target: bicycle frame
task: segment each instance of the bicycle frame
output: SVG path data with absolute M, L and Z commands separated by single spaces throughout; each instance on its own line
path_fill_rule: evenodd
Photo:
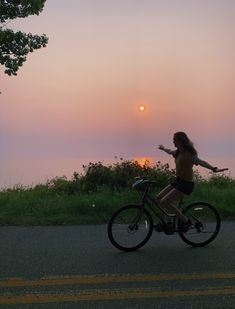
M 220 217 L 214 206 L 211 205 L 205 202 L 195 202 L 188 205 L 181 212 L 190 219 L 190 224 L 186 229 L 182 227 L 175 214 L 171 214 L 166 211 L 154 197 L 154 195 L 148 191 L 150 191 L 151 184 L 156 182 L 145 179 L 137 179 L 132 188 L 141 189 L 142 193 L 142 201 L 138 204 L 129 204 L 118 209 L 113 215 L 108 224 L 108 235 L 111 242 L 118 249 L 129 252 L 137 250 L 147 243 L 151 236 L 154 228 L 158 232 L 163 232 L 167 235 L 173 235 L 174 233 L 178 233 L 181 239 L 190 246 L 197 247 L 202 247 L 213 241 L 219 233 L 221 222 Z M 182 209 L 183 199 L 182 197 L 179 201 L 178 207 Z M 144 230 L 143 239 L 141 234 Z M 153 220 L 157 218 L 157 222 Z
M 167 213 L 167 211 L 161 207 L 160 206 L 158 202 L 152 197 L 149 194 L 150 185 L 156 183 L 153 181 L 148 181 L 147 184 L 146 188 L 142 197 L 142 202 L 141 207 L 144 208 L 146 203 L 148 206 L 148 208 L 153 215 L 159 219 L 161 223 L 166 225 L 167 223 L 163 217 L 174 218 L 176 218 L 176 215 Z M 181 208 L 184 203 L 183 201 L 183 197 L 179 200 L 178 207 L 179 208 Z M 198 223 L 199 221 L 194 217 L 191 213 L 192 218 L 194 218 Z M 161 212 L 159 213 L 158 211 L 157 213 L 157 209 Z
M 169 214 L 166 210 L 161 207 L 160 206 L 158 202 L 149 194 L 149 191 L 151 184 L 156 183 L 152 181 L 148 181 L 142 197 L 142 200 L 141 207 L 144 208 L 146 203 L 147 206 L 148 204 L 148 208 L 152 214 L 160 220 L 162 224 L 167 224 L 164 218 L 163 217 L 165 216 L 169 218 L 176 218 L 176 215 L 174 214 Z M 181 198 L 178 204 L 179 209 L 183 203 L 183 198 Z

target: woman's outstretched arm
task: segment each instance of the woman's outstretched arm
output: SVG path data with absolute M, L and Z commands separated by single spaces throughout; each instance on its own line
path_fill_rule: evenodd
M 158 147 L 161 151 L 162 150 L 168 154 L 173 155 L 174 156 L 176 152 L 176 150 L 173 150 L 165 148 L 163 145 L 159 145 Z
M 211 170 L 212 171 L 216 173 L 218 172 L 222 172 L 228 170 L 228 168 L 220 168 L 212 166 L 212 165 L 205 161 L 198 158 L 197 157 L 196 165 L 199 165 L 206 168 Z

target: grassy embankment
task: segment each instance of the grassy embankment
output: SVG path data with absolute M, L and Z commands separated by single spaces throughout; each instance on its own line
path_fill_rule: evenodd
M 79 174 L 75 172 L 72 179 L 68 180 L 64 177 L 56 178 L 51 180 L 44 184 L 40 184 L 34 187 L 30 187 L 18 186 L 0 191 L 0 225 L 64 225 L 100 223 L 106 223 L 114 211 L 123 205 L 140 201 L 140 193 L 132 189 L 131 185 L 135 176 L 143 176 L 156 181 L 156 185 L 153 189 L 153 193 L 158 191 L 172 180 L 174 176 L 174 170 L 170 169 L 168 165 L 162 165 L 159 161 L 153 168 L 146 165 L 142 167 L 135 162 L 127 161 L 121 161 L 109 166 L 105 166 L 101 163 L 91 163 L 87 166 L 84 166 L 84 174 Z M 222 218 L 227 219 L 235 219 L 235 179 L 230 178 L 222 175 L 211 176 L 208 180 L 204 179 L 196 172 L 196 187 L 194 193 L 185 198 L 185 203 L 200 200 L 206 201 L 216 206 L 220 213 Z

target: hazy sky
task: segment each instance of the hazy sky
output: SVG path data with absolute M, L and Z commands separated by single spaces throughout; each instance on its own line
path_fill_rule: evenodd
M 29 55 L 27 61 L 20 70 L 17 77 L 9 77 L 3 73 L 4 67 L 0 66 L 0 143 L 1 147 L 0 159 L 39 158 L 76 158 L 93 157 L 98 159 L 117 156 L 131 157 L 136 156 L 158 156 L 162 154 L 155 148 L 159 143 L 172 148 L 172 136 L 175 131 L 186 131 L 193 141 L 204 159 L 208 157 L 235 158 L 235 58 L 235 1 L 231 0 L 118 0 L 47 0 L 44 10 L 40 15 L 17 20 L 8 24 L 9 28 L 40 34 L 46 33 L 49 38 L 48 46 Z M 146 110 L 142 113 L 137 110 L 140 104 L 146 105 Z

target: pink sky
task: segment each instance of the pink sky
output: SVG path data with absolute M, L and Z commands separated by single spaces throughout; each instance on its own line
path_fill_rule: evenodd
M 9 28 L 40 34 L 45 33 L 50 37 L 48 46 L 30 55 L 16 77 L 9 77 L 3 73 L 4 67 L 0 67 L 0 107 L 0 143 L 1 147 L 0 160 L 9 159 L 62 159 L 91 157 L 98 160 L 120 156 L 128 157 L 153 156 L 157 158 L 162 154 L 155 148 L 159 143 L 171 148 L 173 132 L 181 130 L 186 131 L 194 142 L 201 156 L 205 159 L 213 157 L 225 159 L 235 159 L 235 117 L 235 38 L 233 34 L 235 27 L 235 2 L 230 0 L 216 1 L 191 1 L 185 0 L 171 1 L 135 0 L 107 1 L 74 0 L 69 1 L 49 0 L 40 15 L 14 21 L 8 24 Z M 137 110 L 140 104 L 146 105 L 146 111 L 141 113 Z

